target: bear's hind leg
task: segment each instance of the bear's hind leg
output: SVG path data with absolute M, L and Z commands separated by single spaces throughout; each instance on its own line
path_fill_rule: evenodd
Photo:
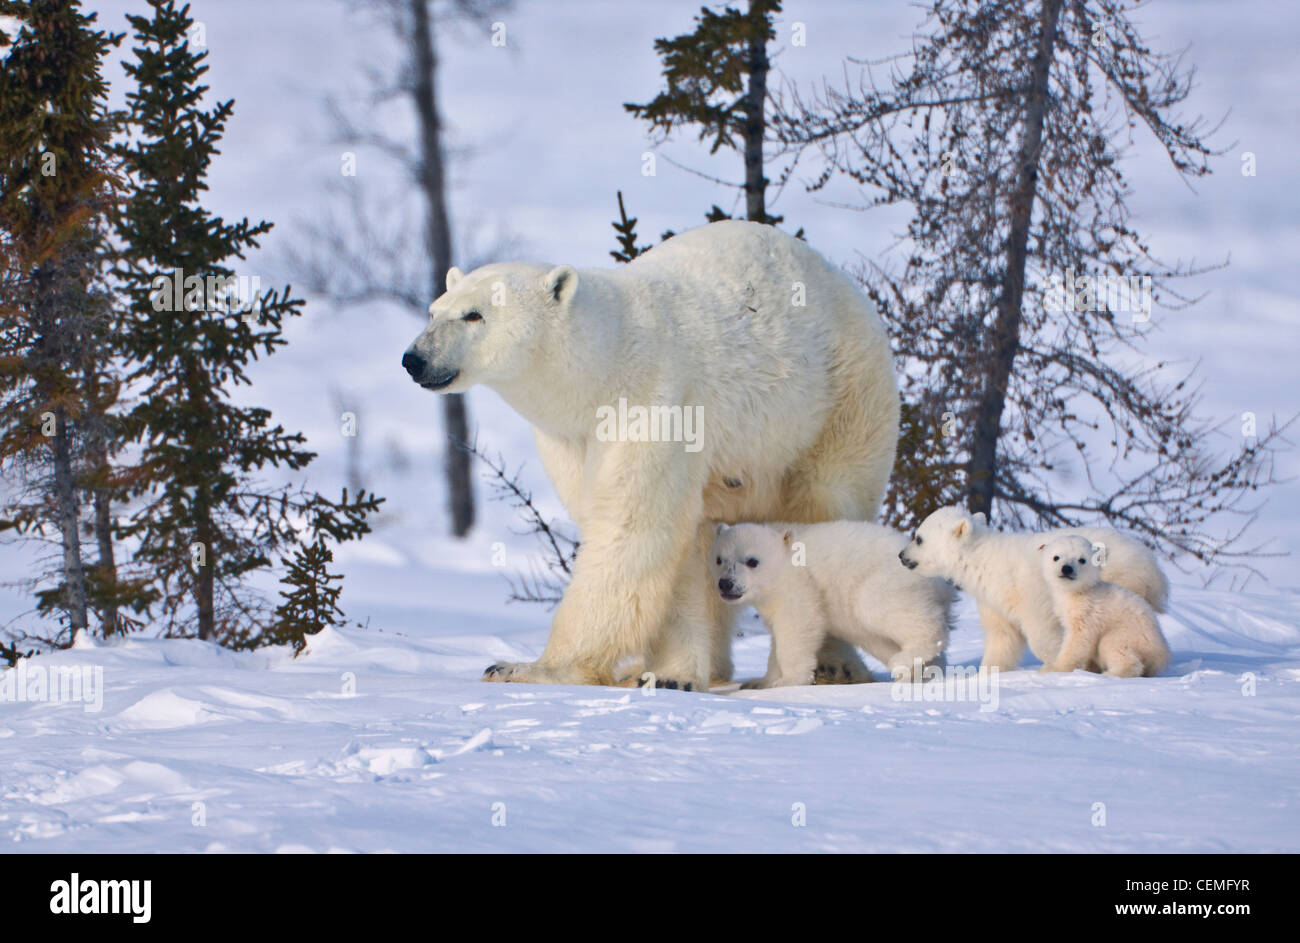
M 1097 646 L 1097 660 L 1106 675 L 1118 677 L 1142 677 L 1145 673 L 1145 667 L 1142 657 L 1129 640 L 1113 633 L 1102 638 Z
M 985 638 L 984 652 L 980 668 L 985 669 L 996 668 L 1001 671 L 1017 670 L 1020 666 L 1026 645 L 1026 640 L 1019 630 L 999 612 L 985 605 L 979 605 L 978 609 Z

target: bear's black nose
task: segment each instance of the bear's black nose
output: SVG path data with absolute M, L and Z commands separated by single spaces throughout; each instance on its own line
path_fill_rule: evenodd
M 1075 571 L 1072 565 L 1068 564 L 1063 565 L 1061 571 L 1063 576 L 1069 577 L 1073 577 Z
M 734 593 L 735 587 L 734 581 L 726 577 L 719 580 L 718 585 L 719 591 L 724 594 L 730 594 Z
M 426 363 L 423 358 L 413 351 L 409 350 L 404 353 L 401 363 L 403 367 L 411 377 L 417 379 L 424 371 L 426 367 Z

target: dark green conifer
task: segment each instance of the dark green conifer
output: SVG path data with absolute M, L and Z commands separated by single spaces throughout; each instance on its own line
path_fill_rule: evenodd
M 235 291 L 235 277 L 254 278 L 241 264 L 272 224 L 225 221 L 201 205 L 208 170 L 234 106 L 228 99 L 204 110 L 206 53 L 190 47 L 190 8 L 168 0 L 150 0 L 151 16 L 130 15 L 134 55 L 124 67 L 137 86 L 127 95 L 129 138 L 115 148 L 134 189 L 115 222 L 122 253 L 118 272 L 131 299 L 125 342 L 135 378 L 145 385 L 128 421 L 143 446 L 145 505 L 133 518 L 132 532 L 141 540 L 138 557 L 155 568 L 171 631 L 192 605 L 199 637 L 235 645 L 260 634 L 257 603 L 246 587 L 249 575 L 270 565 L 272 553 L 294 538 L 289 521 L 294 505 L 288 488 L 270 489 L 259 481 L 259 472 L 302 469 L 312 458 L 301 434 L 286 432 L 265 408 L 235 404 L 230 393 L 236 386 L 249 383 L 248 365 L 284 345 L 283 324 L 304 304 L 286 289 Z
M 645 104 L 625 103 L 624 110 L 645 121 L 665 139 L 681 128 L 697 127 L 699 141 L 711 141 L 710 154 L 724 147 L 737 151 L 744 157 L 746 219 L 775 225 L 783 219 L 766 212 L 766 193 L 769 181 L 764 174 L 764 144 L 767 137 L 767 80 L 771 65 L 767 47 L 775 37 L 774 17 L 781 12 L 781 0 L 750 0 L 744 11 L 727 6 L 719 12 L 701 7 L 693 32 L 655 40 L 655 48 L 662 60 L 666 88 Z M 710 222 L 731 217 L 715 205 L 707 216 Z
M 345 488 L 341 500 L 335 504 L 315 494 L 307 505 L 309 526 L 289 557 L 282 559 L 286 570 L 281 580 L 286 588 L 281 590 L 282 601 L 275 611 L 273 624 L 257 644 L 292 644 L 295 655 L 302 652 L 309 636 L 328 626 L 342 626 L 346 618 L 338 605 L 342 576 L 328 571 L 334 555 L 328 543 L 339 543 L 359 537 L 369 531 L 366 515 L 376 510 L 382 501 L 361 491 L 351 503 Z

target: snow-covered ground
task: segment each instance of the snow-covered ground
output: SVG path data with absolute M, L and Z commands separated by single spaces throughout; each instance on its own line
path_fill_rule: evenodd
M 471 617 L 466 601 L 500 595 L 494 574 L 461 574 L 454 582 L 433 570 L 393 575 L 394 612 L 407 589 L 439 600 L 403 630 L 355 629 L 323 632 L 300 659 L 281 652 L 234 654 L 198 641 L 133 638 L 113 645 L 79 647 L 40 662 L 102 670 L 102 709 L 79 703 L 0 704 L 0 835 L 9 851 L 835 851 L 1300 851 L 1300 593 L 1254 595 L 1182 589 L 1163 625 L 1176 655 L 1169 673 L 1155 680 L 1010 672 L 982 692 L 950 685 L 945 700 L 900 700 L 892 683 L 712 693 L 485 684 L 477 676 L 495 658 L 532 658 L 545 643 L 545 614 L 490 606 Z M 768 639 L 750 626 L 736 644 L 741 675 L 761 674 Z M 974 612 L 966 605 L 953 644 L 957 662 L 977 662 L 980 636 Z

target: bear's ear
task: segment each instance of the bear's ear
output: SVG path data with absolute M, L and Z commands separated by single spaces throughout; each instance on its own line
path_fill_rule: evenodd
M 457 283 L 463 278 L 463 273 L 454 266 L 448 269 L 446 277 L 446 291 L 452 290 Z
M 720 521 L 716 523 L 715 532 L 715 536 L 722 534 L 726 529 L 727 531 L 729 525 L 725 522 Z
M 971 519 L 962 519 L 956 526 L 952 532 L 954 537 L 959 540 L 964 539 L 969 533 L 971 529 Z
M 578 283 L 578 274 L 572 266 L 566 265 L 559 265 L 552 269 L 543 279 L 543 288 L 552 299 L 561 304 L 567 304 L 576 290 Z

